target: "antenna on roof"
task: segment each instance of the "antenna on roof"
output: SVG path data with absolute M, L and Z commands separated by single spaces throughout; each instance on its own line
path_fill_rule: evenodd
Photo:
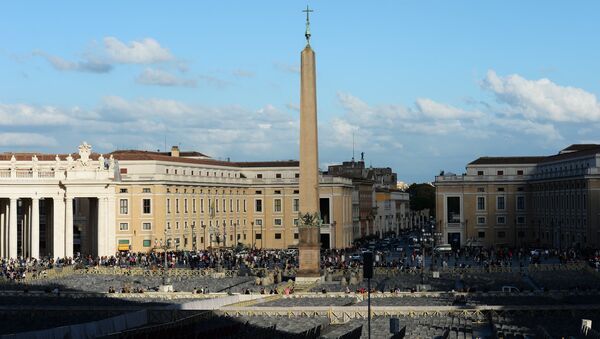
M 354 162 L 355 158 L 355 133 L 353 130 L 352 137 L 353 135 L 352 151 L 352 162 Z

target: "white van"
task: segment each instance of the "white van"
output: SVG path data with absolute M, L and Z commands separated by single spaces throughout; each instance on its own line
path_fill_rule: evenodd
M 434 251 L 437 253 L 448 253 L 452 252 L 452 246 L 449 244 L 442 244 L 444 245 L 439 245 L 434 248 Z

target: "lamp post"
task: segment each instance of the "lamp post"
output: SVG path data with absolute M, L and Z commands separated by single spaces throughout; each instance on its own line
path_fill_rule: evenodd
M 237 223 L 235 223 L 233 224 L 234 228 L 234 241 L 235 247 L 237 247 L 239 243 L 238 238 L 237 227 Z
M 224 220 L 223 225 L 223 247 L 226 247 L 227 239 L 226 241 L 227 237 L 227 234 L 226 230 L 227 224 Z
M 195 253 L 196 249 L 196 244 L 195 227 L 195 223 L 196 222 L 192 223 L 192 249 Z
M 254 221 L 251 221 L 251 232 L 252 240 L 251 238 L 252 247 L 253 251 L 255 248 L 255 240 L 254 225 Z
M 263 234 L 264 236 L 263 231 L 263 224 L 262 221 L 260 227 L 261 225 L 261 249 L 262 251 L 264 247 L 263 246 L 263 237 L 264 239 Z
M 206 250 L 206 244 L 207 240 L 206 235 L 206 226 L 202 221 L 201 226 L 203 230 L 203 246 L 205 252 Z

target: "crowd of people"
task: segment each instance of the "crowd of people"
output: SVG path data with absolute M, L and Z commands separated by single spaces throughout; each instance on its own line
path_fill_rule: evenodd
M 0 276 L 7 280 L 16 281 L 24 279 L 30 274 L 43 274 L 45 269 L 64 266 L 89 267 L 97 266 L 130 268 L 137 267 L 153 269 L 171 268 L 206 269 L 218 269 L 246 271 L 250 268 L 262 268 L 272 270 L 282 271 L 298 268 L 298 250 L 222 249 L 211 249 L 209 250 L 137 253 L 133 252 L 119 252 L 109 257 L 82 256 L 78 255 L 73 258 L 43 258 L 39 259 L 27 258 L 5 259 L 0 260 Z M 387 251 L 375 251 L 374 260 L 375 267 L 387 267 L 405 270 L 418 270 L 426 264 L 425 257 L 429 265 L 463 267 L 475 266 L 486 267 L 510 267 L 514 265 L 524 266 L 537 263 L 565 263 L 586 260 L 600 267 L 600 250 L 588 250 L 584 251 L 572 249 L 556 250 L 535 250 L 523 248 L 516 249 L 498 248 L 471 248 L 467 247 L 443 254 L 437 254 L 431 250 L 400 251 L 395 253 Z M 321 254 L 321 268 L 325 270 L 356 268 L 362 267 L 362 257 L 358 248 L 335 250 L 323 250 Z

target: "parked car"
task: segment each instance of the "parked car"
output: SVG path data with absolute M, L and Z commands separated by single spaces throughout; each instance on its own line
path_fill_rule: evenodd
M 443 254 L 452 252 L 452 246 L 449 244 L 442 244 L 444 245 L 439 245 L 434 248 L 434 252 L 436 253 Z

